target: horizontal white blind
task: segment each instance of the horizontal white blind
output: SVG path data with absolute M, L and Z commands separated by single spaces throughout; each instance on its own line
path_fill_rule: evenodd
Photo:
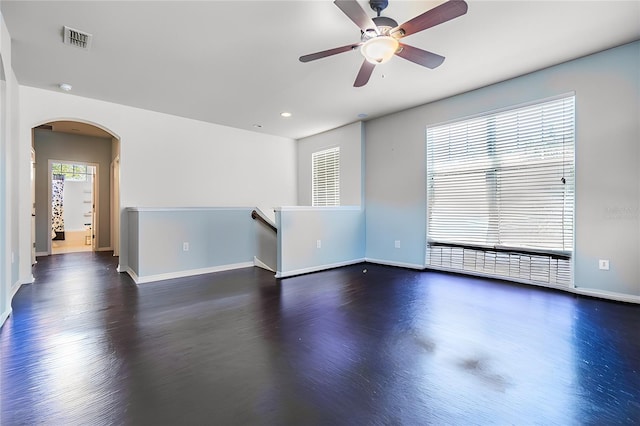
M 312 206 L 340 206 L 340 152 L 339 147 L 334 147 L 329 149 L 313 153 L 312 156 Z
M 427 264 L 485 273 L 489 270 L 497 276 L 514 277 L 531 274 L 526 280 L 565 284 L 571 281 L 571 273 L 562 266 L 558 276 L 548 277 L 551 270 L 557 270 L 557 262 L 561 260 L 569 266 L 573 245 L 574 189 L 574 96 L 546 102 L 427 129 L 427 197 L 428 201 L 427 222 Z M 492 264 L 489 256 L 496 256 L 497 266 L 486 266 Z M 441 262 L 451 256 L 451 264 Z M 520 271 L 535 267 L 533 271 L 525 273 Z

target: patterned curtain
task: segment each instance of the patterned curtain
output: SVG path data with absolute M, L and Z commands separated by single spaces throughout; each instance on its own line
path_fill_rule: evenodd
M 52 240 L 64 240 L 65 238 L 64 228 L 63 207 L 64 174 L 53 174 L 52 185 Z

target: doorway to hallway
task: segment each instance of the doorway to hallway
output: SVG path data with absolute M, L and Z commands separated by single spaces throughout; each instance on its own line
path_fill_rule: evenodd
M 119 204 L 119 177 L 115 180 L 113 174 L 119 174 L 119 168 L 113 168 L 114 159 L 119 159 L 120 142 L 117 137 L 95 125 L 73 121 L 52 121 L 33 128 L 33 150 L 35 154 L 35 227 L 34 237 L 36 257 L 80 251 L 117 251 L 119 242 L 113 238 L 114 228 L 118 230 L 119 212 L 114 210 Z

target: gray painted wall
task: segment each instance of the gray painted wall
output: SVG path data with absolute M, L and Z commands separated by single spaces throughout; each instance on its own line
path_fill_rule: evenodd
M 112 139 L 52 132 L 47 130 L 35 130 L 34 135 L 36 158 L 36 252 L 47 252 L 50 230 L 48 219 L 48 160 L 66 160 L 91 163 L 98 163 L 99 195 L 99 221 L 98 248 L 110 248 L 110 166 L 112 155 Z
M 366 258 L 420 266 L 424 265 L 426 224 L 425 130 L 426 126 L 575 91 L 576 101 L 576 178 L 575 287 L 640 296 L 640 123 L 640 41 L 629 44 L 470 92 L 366 122 L 366 185 Z M 611 269 L 605 272 L 598 269 L 598 259 L 609 259 Z M 394 248 L 394 240 L 401 240 L 401 249 Z

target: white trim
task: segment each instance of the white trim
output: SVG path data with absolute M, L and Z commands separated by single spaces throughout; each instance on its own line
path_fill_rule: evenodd
M 5 312 L 0 315 L 0 327 L 2 327 L 2 326 L 12 313 L 12 309 L 10 305 L 9 308 Z
M 72 116 L 59 116 L 48 119 L 35 121 L 30 124 L 29 129 L 34 129 L 41 125 L 53 122 L 64 121 L 74 121 L 79 123 L 86 124 L 96 127 L 104 131 L 117 140 L 121 140 L 120 136 L 116 133 L 102 125 L 98 123 L 88 120 L 79 118 Z M 73 94 L 69 96 L 74 96 Z
M 275 212 L 298 211 L 360 211 L 364 209 L 360 206 L 315 206 L 317 207 L 309 206 L 284 206 L 274 208 Z
M 383 265 L 390 266 L 405 268 L 420 270 L 424 270 L 425 266 L 420 264 L 416 264 L 400 262 L 391 261 L 376 259 L 369 258 L 365 258 L 365 262 Z
M 93 203 L 92 210 L 92 221 L 91 225 L 92 235 L 92 251 L 98 251 L 97 244 L 100 236 L 99 233 L 99 175 L 99 163 L 81 161 L 69 160 L 48 159 L 48 186 L 47 190 L 48 194 L 48 223 L 47 242 L 48 254 L 53 254 L 52 243 L 52 239 L 50 238 L 52 218 L 52 164 L 56 163 L 73 164 L 81 164 L 87 166 L 95 167 L 92 184 L 92 199 Z
M 36 252 L 36 257 L 44 256 L 48 256 L 51 255 L 47 252 Z
M 113 248 L 111 247 L 101 247 L 96 250 L 97 251 L 101 252 L 106 251 L 113 251 Z
M 11 287 L 9 300 L 11 300 L 12 301 L 16 294 L 18 290 L 19 290 L 23 283 L 19 282 L 14 283 Z
M 134 283 L 138 284 L 139 280 L 139 278 L 135 271 L 129 267 L 127 267 L 123 270 L 119 265 L 116 269 L 118 272 L 123 273 L 123 272 L 126 273 L 133 279 Z
M 285 278 L 293 276 L 326 270 L 355 264 L 362 263 L 366 260 L 363 258 L 341 262 L 317 266 L 295 270 L 285 272 L 277 271 L 275 275 L 276 278 Z
M 213 207 L 129 207 L 125 208 L 126 211 L 137 212 L 163 212 L 186 211 L 197 211 L 220 210 L 246 210 L 250 212 L 256 208 L 252 207 L 217 207 L 211 206 Z
M 129 274 L 136 284 L 140 284 L 164 280 L 179 278 L 224 271 L 245 268 L 252 267 L 254 266 L 253 262 L 241 262 L 243 263 L 230 264 L 198 269 L 180 271 L 168 273 L 151 275 L 141 277 L 136 274 L 129 266 L 126 271 Z
M 32 284 L 35 280 L 35 279 L 32 274 L 30 278 L 30 279 L 23 281 L 18 281 L 12 285 L 10 292 L 10 295 L 9 300 L 13 300 L 14 297 L 23 284 Z
M 254 266 L 270 271 L 275 273 L 276 271 L 263 262 L 255 256 L 254 257 Z
M 596 289 L 580 288 L 570 288 L 566 290 L 576 294 L 600 298 L 611 300 L 631 303 L 640 304 L 640 296 L 614 292 L 605 291 Z

